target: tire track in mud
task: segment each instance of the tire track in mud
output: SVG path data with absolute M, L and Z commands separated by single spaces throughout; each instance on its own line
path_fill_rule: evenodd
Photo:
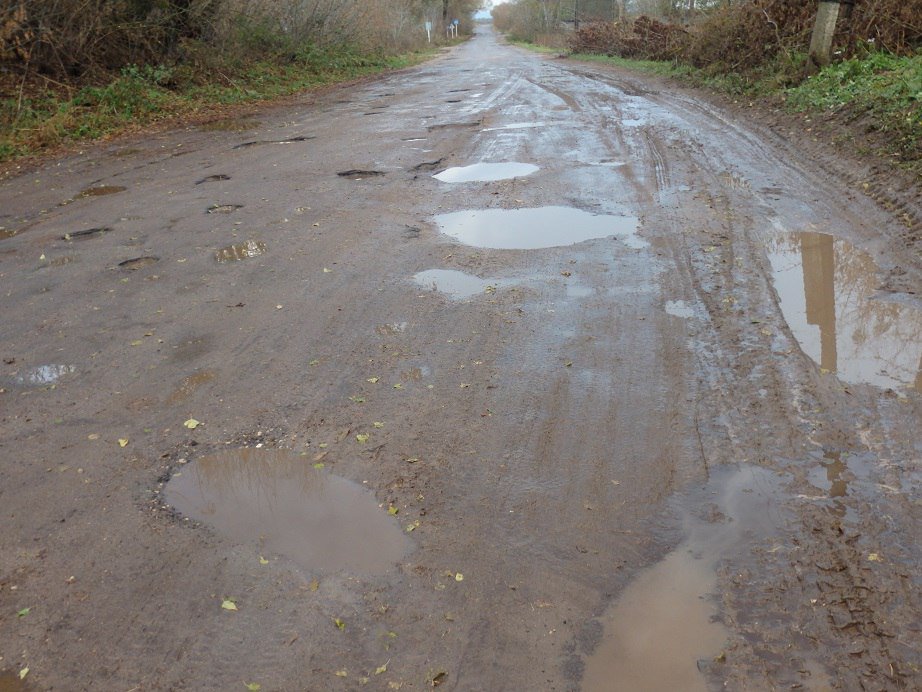
M 729 177 L 703 174 L 709 167 L 706 161 L 695 166 L 695 179 L 713 192 L 701 198 L 717 226 L 694 231 L 668 241 L 678 266 L 684 266 L 700 302 L 708 309 L 712 347 L 697 350 L 707 363 L 703 372 L 717 373 L 722 424 L 738 458 L 750 458 L 793 477 L 794 484 L 805 484 L 805 453 L 820 444 L 811 440 L 811 430 L 822 430 L 825 439 L 837 439 L 849 449 L 863 448 L 846 417 L 852 403 L 829 400 L 827 390 L 816 382 L 815 367 L 802 352 L 782 317 L 754 225 L 738 212 L 752 205 L 752 196 Z M 782 650 L 789 632 L 749 621 L 745 613 L 752 603 L 760 603 L 762 616 L 775 609 L 780 620 L 786 606 L 799 615 L 803 649 L 809 651 L 809 639 L 824 647 L 816 655 L 826 663 L 830 656 L 839 661 L 829 669 L 849 688 L 864 688 L 864 677 L 884 682 L 881 689 L 905 689 L 911 686 L 906 675 L 914 655 L 911 650 L 891 651 L 886 642 L 894 636 L 876 623 L 891 620 L 896 602 L 916 601 L 899 578 L 883 578 L 888 593 L 881 597 L 873 593 L 866 570 L 854 566 L 867 563 L 867 555 L 851 545 L 858 536 L 849 537 L 827 510 L 793 502 L 802 516 L 804 530 L 792 534 L 805 536 L 791 555 L 790 572 L 799 576 L 793 583 L 766 553 L 756 560 L 771 576 L 752 579 L 752 584 L 732 584 L 732 568 L 722 569 L 729 618 L 749 642 L 741 647 L 766 645 Z M 787 353 L 797 353 L 797 358 L 779 357 L 774 337 L 754 340 L 740 329 L 746 322 L 764 324 L 784 335 Z M 818 601 L 838 609 L 824 626 L 808 615 Z M 778 681 L 790 676 L 783 667 L 769 666 L 748 674 Z M 772 424 L 773 438 L 753 438 L 759 420 L 786 421 Z M 874 524 L 872 511 L 856 502 L 868 526 Z M 860 633 L 861 647 L 848 643 L 850 632 Z M 766 656 L 752 651 L 748 656 L 753 663 Z M 698 216 L 683 203 L 683 211 L 693 218 Z M 770 398 L 760 397 L 755 389 L 771 393 Z M 720 677 L 719 667 L 711 666 L 711 674 Z M 825 569 L 816 570 L 820 560 L 827 560 Z M 780 579 L 784 586 L 779 589 L 770 581 Z M 697 237 L 703 245 L 688 244 Z M 745 678 L 736 678 L 736 684 L 744 685 Z M 759 296 L 771 296 L 768 304 Z M 820 597 L 809 599 L 811 590 Z

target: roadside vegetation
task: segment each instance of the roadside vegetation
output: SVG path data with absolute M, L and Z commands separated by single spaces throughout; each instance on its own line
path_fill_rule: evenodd
M 34 154 L 69 142 L 100 138 L 165 119 L 217 116 L 237 104 L 265 100 L 416 63 L 450 40 L 444 28 L 454 19 L 460 20 L 460 36 L 469 33 L 477 0 L 175 0 L 5 0 L 0 3 L 0 162 Z M 433 28 L 427 37 L 426 22 Z
M 922 0 L 855 0 L 854 6 L 843 3 L 833 39 L 832 62 L 816 74 L 809 74 L 808 51 L 818 3 L 799 0 L 514 0 L 493 10 L 495 25 L 513 40 L 563 48 L 579 58 L 615 61 L 633 68 L 665 74 L 748 99 L 771 99 L 793 112 L 803 113 L 831 128 L 842 128 L 836 137 L 862 153 L 875 153 L 922 177 Z

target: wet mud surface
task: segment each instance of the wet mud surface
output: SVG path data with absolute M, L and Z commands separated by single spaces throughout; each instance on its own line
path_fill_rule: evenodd
M 919 533 L 922 516 L 922 270 L 909 195 L 837 163 L 836 154 L 756 124 L 692 91 L 609 68 L 537 56 L 504 45 L 485 27 L 475 38 L 425 65 L 231 120 L 77 154 L 0 183 L 0 508 L 0 689 L 228 690 L 363 689 L 544 690 L 722 689 L 907 690 L 922 688 L 922 618 Z

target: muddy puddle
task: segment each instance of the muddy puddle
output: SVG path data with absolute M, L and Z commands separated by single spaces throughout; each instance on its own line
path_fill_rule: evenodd
M 726 469 L 716 474 L 703 495 L 688 504 L 695 509 L 686 518 L 686 540 L 657 564 L 641 572 L 612 605 L 603 617 L 604 633 L 601 643 L 587 660 L 582 687 L 583 692 L 616 692 L 622 690 L 681 690 L 685 692 L 706 692 L 708 688 L 698 662 L 709 662 L 720 655 L 728 635 L 727 631 L 717 619 L 718 613 L 713 594 L 716 588 L 716 570 L 722 560 L 744 550 L 741 546 L 773 535 L 783 523 L 778 502 L 778 478 L 770 472 L 753 466 L 738 469 Z
M 57 384 L 59 381 L 76 372 L 76 368 L 70 365 L 58 364 L 48 364 L 25 369 L 5 378 L 0 378 L 0 382 L 16 388 L 38 388 Z
M 484 279 L 456 270 L 432 269 L 415 274 L 413 280 L 422 288 L 441 293 L 458 300 L 470 298 L 474 296 L 493 292 L 505 282 Z
M 774 276 L 774 283 L 785 319 L 804 352 L 815 361 L 823 373 L 834 373 L 845 382 L 855 384 L 863 383 L 892 388 L 915 388 L 922 391 L 922 312 L 910 306 L 884 299 L 878 293 L 877 267 L 870 255 L 829 234 L 814 232 L 802 232 L 780 236 L 769 243 L 768 250 Z
M 475 182 L 490 182 L 528 176 L 540 169 L 532 164 L 516 162 L 496 163 L 481 163 L 460 167 L 451 167 L 433 176 L 440 181 L 450 183 Z
M 411 543 L 386 507 L 381 507 L 372 492 L 358 484 L 313 467 L 309 459 L 287 450 L 245 448 L 227 451 L 197 460 L 181 468 L 166 485 L 165 498 L 182 515 L 204 523 L 232 541 L 253 544 L 267 559 L 272 555 L 283 555 L 310 571 L 329 572 L 347 570 L 368 574 L 384 573 L 410 551 Z
M 637 217 L 596 214 L 569 207 L 550 206 L 536 208 L 471 210 L 442 214 L 435 217 L 441 232 L 464 244 L 478 247 L 496 249 L 534 249 L 567 246 L 593 239 L 616 237 L 630 246 L 645 246 L 645 242 L 636 235 L 638 221 Z
M 215 256 L 216 261 L 224 263 L 242 260 L 262 255 L 266 253 L 268 249 L 264 242 L 255 240 L 248 240 L 241 243 L 233 244 L 222 248 L 216 251 Z
M 0 672 L 0 692 L 26 692 L 32 688 L 27 685 L 25 680 L 20 678 L 18 674 L 11 672 Z

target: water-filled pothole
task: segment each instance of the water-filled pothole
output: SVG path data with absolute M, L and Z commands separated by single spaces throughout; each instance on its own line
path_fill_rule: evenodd
M 535 208 L 470 210 L 442 214 L 435 217 L 442 233 L 448 235 L 465 244 L 478 247 L 497 249 L 535 249 L 573 245 L 588 240 L 614 236 L 623 241 L 644 243 L 636 234 L 638 223 L 637 217 L 596 214 L 569 207 L 550 206 Z
M 530 164 L 517 162 L 495 163 L 481 163 L 461 167 L 451 167 L 433 176 L 440 181 L 450 183 L 473 182 L 489 182 L 527 176 L 537 171 L 540 167 Z
M 205 523 L 233 541 L 256 544 L 263 552 L 282 554 L 308 570 L 329 572 L 347 570 L 368 574 L 385 572 L 410 551 L 411 543 L 387 510 L 380 507 L 373 493 L 356 483 L 314 468 L 307 458 L 286 450 L 244 448 L 223 452 L 191 462 L 172 477 L 165 489 L 167 502 L 183 515 Z
M 10 386 L 22 388 L 43 387 L 57 384 L 61 379 L 76 372 L 76 368 L 72 365 L 58 364 L 49 364 L 28 368 L 17 372 L 5 380 Z
M 708 687 L 699 669 L 698 660 L 712 658 L 719 653 L 727 637 L 727 630 L 716 619 L 716 605 L 710 597 L 716 589 L 716 566 L 722 559 L 739 552 L 743 543 L 773 535 L 783 523 L 778 507 L 778 479 L 770 472 L 756 466 L 721 473 L 709 486 L 719 493 L 708 521 L 688 517 L 688 539 L 661 561 L 640 573 L 604 615 L 604 637 L 594 653 L 587 659 L 582 688 L 585 692 L 601 692 L 614 689 L 706 691 Z
M 454 299 L 465 299 L 480 294 L 487 293 L 500 286 L 503 282 L 486 280 L 457 270 L 432 269 L 415 274 L 413 280 L 420 286 L 427 289 L 445 294 Z
M 255 240 L 246 240 L 248 241 L 227 246 L 216 251 L 215 257 L 218 262 L 226 262 L 237 261 L 254 257 L 264 254 L 268 250 L 267 246 L 264 242 Z
M 849 383 L 866 383 L 882 387 L 914 387 L 922 392 L 922 312 L 910 306 L 877 298 L 877 267 L 870 255 L 829 234 L 813 232 L 800 232 L 774 238 L 769 245 L 769 257 L 774 273 L 774 283 L 785 319 L 804 352 L 817 363 L 823 372 L 837 373 L 840 379 Z

